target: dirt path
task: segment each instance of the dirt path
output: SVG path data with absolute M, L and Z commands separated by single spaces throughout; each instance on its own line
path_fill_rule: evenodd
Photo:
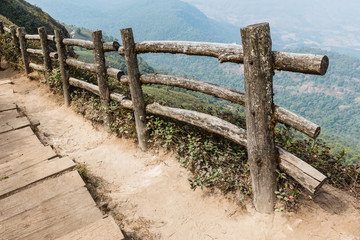
M 41 140 L 54 147 L 59 155 L 68 156 L 76 161 L 85 163 L 92 175 L 101 178 L 99 189 L 109 203 L 103 204 L 104 208 L 111 209 L 120 221 L 123 229 L 129 236 L 137 236 L 142 239 L 290 239 L 330 239 L 353 240 L 360 239 L 360 203 L 344 193 L 329 186 L 324 186 L 322 192 L 313 200 L 303 200 L 302 204 L 297 213 L 276 213 L 271 216 L 256 213 L 249 203 L 242 207 L 218 194 L 200 190 L 192 191 L 187 180 L 189 173 L 179 166 L 173 155 L 152 151 L 145 153 L 139 151 L 131 140 L 119 139 L 109 134 L 100 127 L 95 127 L 71 109 L 63 106 L 61 97 L 48 92 L 46 85 L 33 81 L 11 70 L 0 71 L 0 79 L 9 78 L 14 82 L 15 95 L 21 107 L 31 120 L 39 120 L 41 124 L 38 128 Z

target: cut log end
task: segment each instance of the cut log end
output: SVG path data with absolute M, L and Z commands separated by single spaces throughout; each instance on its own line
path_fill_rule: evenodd
M 318 126 L 315 131 L 313 136 L 311 137 L 315 139 L 320 135 L 321 131 L 321 127 L 319 126 Z
M 326 55 L 324 56 L 323 57 L 321 61 L 320 70 L 320 75 L 325 75 L 327 71 L 329 64 L 329 59 Z

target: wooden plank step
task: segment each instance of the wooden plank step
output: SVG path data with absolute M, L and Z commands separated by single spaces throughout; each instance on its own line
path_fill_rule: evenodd
M 29 185 L 54 175 L 75 167 L 75 163 L 71 159 L 67 158 L 56 158 L 51 160 L 45 161 L 39 164 L 35 165 L 15 174 L 8 178 L 1 180 L 0 189 L 0 198 L 2 198 L 6 195 L 11 193 L 19 189 L 29 186 Z
M 3 149 L 7 150 L 8 148 L 9 152 L 11 149 L 19 149 L 24 146 L 27 145 L 41 144 L 42 145 L 41 143 L 35 134 L 32 134 L 32 135 L 24 137 L 19 139 L 20 138 L 9 140 L 8 142 L 4 142 L 0 143 L 0 148 Z M 14 146 L 13 148 L 10 146 Z
M 122 233 L 112 217 L 110 215 L 109 217 L 99 220 L 81 229 L 72 232 L 62 237 L 57 239 L 58 240 L 86 240 L 90 239 L 103 240 L 121 240 L 125 239 Z
M 12 84 L 12 81 L 9 79 L 2 79 L 4 80 L 0 80 L 0 85 L 11 84 Z
M 11 175 L 15 174 L 28 168 L 54 157 L 56 157 L 56 154 L 51 147 L 47 146 L 47 147 L 44 146 L 36 148 L 31 148 L 28 150 L 32 151 L 25 154 L 22 151 L 21 154 L 16 154 L 9 156 L 6 158 L 0 160 L 0 162 L 6 162 L 2 164 L 0 164 L 0 179 L 3 179 L 5 177 L 11 177 Z
M 34 135 L 34 133 L 30 127 L 28 127 L 20 129 L 5 133 L 0 134 L 0 147 L 5 144 L 7 144 L 24 138 L 29 136 Z
M 5 103 L 0 103 L 0 112 L 6 111 L 8 110 L 12 110 L 17 108 L 15 103 L 9 102 L 3 102 Z
M 0 113 L 0 122 L 5 121 L 13 120 L 15 118 L 19 117 L 18 111 L 15 109 L 16 110 L 12 110 L 1 112 Z
M 19 117 L 19 115 L 16 109 L 14 110 L 12 110 L 0 112 L 0 133 L 3 133 L 12 130 L 20 128 L 27 126 L 30 126 L 30 124 L 29 120 L 25 117 Z
M 0 154 L 0 164 L 2 164 L 8 161 L 9 157 L 17 156 L 21 156 L 24 152 L 27 152 L 38 149 L 43 147 L 42 143 L 39 141 L 35 135 L 33 135 L 24 138 L 15 142 L 7 143 L 9 144 L 4 144 L 0 146 L 1 151 Z
M 10 218 L 0 222 L 0 236 L 4 239 L 10 240 L 15 239 L 37 240 L 46 239 L 54 239 L 58 238 L 92 223 L 102 218 L 102 215 L 86 188 L 82 188 L 71 192 L 66 192 L 42 202 L 41 204 L 29 210 L 16 215 Z
M 37 142 L 32 140 L 28 142 L 23 145 L 11 145 L 10 144 L 8 148 L 3 148 L 1 147 L 0 149 L 4 149 L 3 152 L 0 152 L 0 165 L 12 161 L 12 160 L 22 156 L 25 154 L 30 154 L 35 157 L 37 156 L 37 153 L 39 153 L 39 149 L 43 149 L 44 146 L 38 141 Z
M 46 201 L 59 195 L 64 193 L 73 191 L 85 186 L 85 184 L 81 178 L 77 171 L 72 171 L 56 177 L 48 179 L 48 180 L 41 182 L 29 188 L 1 200 L 0 201 L 0 222 L 34 208 Z
M 1 124 L 0 122 L 0 133 L 8 132 L 9 131 L 14 130 L 25 127 L 30 126 L 30 123 L 27 117 L 19 117 L 21 118 L 17 118 L 12 121 L 8 122 L 4 124 Z

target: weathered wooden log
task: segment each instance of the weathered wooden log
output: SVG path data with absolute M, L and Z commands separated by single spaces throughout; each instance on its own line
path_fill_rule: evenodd
M 311 74 L 325 75 L 329 64 L 329 60 L 327 56 L 316 55 L 310 54 L 303 54 L 295 53 L 281 52 L 273 51 L 273 61 L 274 63 L 273 68 L 277 70 L 282 70 L 294 72 L 300 72 L 304 73 Z M 299 71 L 299 69 L 302 70 L 303 71 Z
M 227 100 L 244 106 L 245 102 L 245 98 L 244 93 L 229 88 L 206 82 L 199 81 L 197 80 L 174 76 L 158 74 L 145 74 L 140 76 L 141 82 L 144 84 L 157 84 L 176 87 L 184 88 L 189 90 L 201 92 L 207 94 Z M 123 78 L 122 82 L 128 82 L 127 78 Z
M 69 65 L 79 68 L 79 69 L 86 70 L 96 73 L 96 64 L 87 63 L 83 62 L 73 59 L 67 59 L 66 62 Z M 112 68 L 106 68 L 106 74 L 111 77 L 115 78 L 115 79 L 119 80 L 122 78 L 120 77 L 124 75 L 124 72 L 118 69 Z
M 125 59 L 128 72 L 128 76 L 131 95 L 131 97 L 134 107 L 134 111 L 136 126 L 137 134 L 138 136 L 139 146 L 144 152 L 147 148 L 147 144 L 148 136 L 146 128 L 146 120 L 145 103 L 140 80 L 140 75 L 138 67 L 137 55 L 135 49 L 135 44 L 132 29 L 128 28 L 126 29 L 121 29 L 121 35 L 123 43 Z
M 41 27 L 39 28 L 38 29 L 38 33 L 40 37 L 40 42 L 42 50 L 43 56 L 44 67 L 45 73 L 45 77 L 50 89 L 50 83 L 49 79 L 52 69 L 52 63 L 51 61 L 49 48 L 48 41 L 48 36 L 46 32 L 45 27 Z
M 124 72 L 118 69 L 112 68 L 107 68 L 106 71 L 107 75 L 120 81 L 122 76 L 124 75 Z
M 39 55 L 43 55 L 43 51 L 40 49 L 36 49 L 28 48 L 25 50 L 29 53 Z
M 21 27 L 17 29 L 19 42 L 21 53 L 22 59 L 24 66 L 25 72 L 27 76 L 30 74 L 31 70 L 29 65 L 29 61 L 28 56 L 26 49 L 27 48 L 26 44 L 25 33 L 26 35 L 25 28 L 23 27 Z
M 264 23 L 249 26 L 241 29 L 241 34 L 244 51 L 244 71 L 245 99 L 248 157 L 253 189 L 255 209 L 261 213 L 272 213 L 274 209 L 276 185 L 277 186 L 275 173 L 278 159 L 277 152 L 275 148 L 274 135 L 275 124 L 273 120 L 273 83 L 272 81 L 273 71 L 271 67 L 272 63 L 272 48 L 269 24 Z
M 56 52 L 50 52 L 50 54 L 49 54 L 51 58 L 56 59 L 58 59 L 58 53 Z
M 101 105 L 105 111 L 105 109 L 107 110 L 109 106 L 110 96 L 108 85 L 108 81 L 106 77 L 106 69 L 104 52 L 103 47 L 102 36 L 102 32 L 100 31 L 95 31 L 93 32 L 92 33 L 92 38 L 94 46 L 94 53 L 96 72 L 97 80 L 100 92 L 100 99 Z M 109 121 L 109 117 L 108 112 L 104 111 L 103 113 L 103 117 L 104 125 L 108 127 Z
M 225 62 L 244 63 L 244 58 L 242 46 L 235 44 L 212 43 L 204 42 L 171 41 L 170 41 L 144 41 L 136 44 L 136 53 L 165 53 L 194 55 L 214 57 L 219 59 L 220 63 Z M 310 54 L 301 54 L 282 52 L 273 52 L 274 65 L 273 63 L 274 69 L 279 70 L 311 74 L 324 75 L 326 72 L 328 65 L 328 60 L 327 56 Z M 124 48 L 120 47 L 118 51 L 120 55 L 124 55 Z
M 77 39 L 68 38 L 64 38 L 63 41 L 64 44 L 67 45 L 74 46 L 78 46 L 89 50 L 93 50 L 94 49 L 94 45 L 92 41 L 83 40 Z
M 165 107 L 157 103 L 154 103 L 146 106 L 146 111 L 153 114 L 158 115 L 165 116 L 171 118 L 197 126 L 206 130 L 210 132 L 225 136 L 238 143 L 246 146 L 246 132 L 245 130 L 234 125 L 217 117 L 202 113 L 183 109 Z
M 298 158 L 292 154 L 279 147 L 277 147 L 279 153 L 280 163 L 280 167 L 285 170 L 288 175 L 292 177 L 298 182 L 306 189 L 313 194 L 322 186 L 326 179 L 326 176 L 325 176 L 317 170 L 305 162 Z
M 25 37 L 25 39 L 30 40 L 40 40 L 40 36 L 38 35 L 26 34 Z
M 176 87 L 184 88 L 189 90 L 201 92 L 207 94 L 227 100 L 231 102 L 245 106 L 245 97 L 244 93 L 228 88 L 214 84 L 180 77 L 167 75 L 157 74 L 145 74 L 140 76 L 140 79 L 143 84 L 157 84 Z M 320 127 L 317 125 L 306 119 L 283 108 L 279 107 L 275 105 L 274 112 L 276 117 L 278 121 L 284 124 L 294 128 L 310 137 L 315 138 L 319 135 L 320 131 Z M 128 84 L 128 80 L 126 76 L 122 76 L 120 80 L 123 84 Z
M 69 83 L 72 87 L 73 86 L 89 91 L 98 96 L 100 96 L 100 94 L 99 87 L 97 85 L 91 84 L 82 80 L 77 79 L 72 77 L 69 78 Z
M 16 51 L 20 54 L 21 54 L 20 43 L 19 44 L 19 39 L 17 35 L 16 27 L 15 25 L 11 25 L 10 28 L 10 33 L 12 38 L 12 42 L 14 46 Z
M 131 100 L 125 99 L 125 96 L 122 95 L 117 93 L 111 93 L 110 96 L 112 100 L 119 102 L 122 107 L 124 108 L 133 110 L 134 108 L 133 104 Z
M 27 52 L 32 54 L 43 55 L 43 51 L 40 49 L 35 49 L 27 48 L 26 50 Z M 50 51 L 49 56 L 54 59 L 58 59 L 58 53 L 56 52 L 51 52 Z
M 2 21 L 0 21 L 0 34 L 4 34 L 5 33 L 4 29 L 4 25 Z
M 161 105 L 157 103 L 146 105 L 146 110 L 148 113 L 171 118 L 187 123 L 189 123 L 209 131 L 218 134 L 247 148 L 247 139 L 246 130 L 239 127 L 226 121 L 210 115 L 189 110 L 173 108 Z M 318 188 L 320 188 L 326 178 L 323 174 L 292 154 L 278 147 L 277 148 L 279 151 L 280 167 L 284 170 L 310 192 L 314 194 Z M 70 78 L 70 85 L 87 90 L 99 96 L 99 86 L 74 78 Z M 131 100 L 126 99 L 123 95 L 116 93 L 111 93 L 110 96 L 112 100 L 119 102 L 122 107 L 133 110 L 133 104 Z
M 215 43 L 207 42 L 199 42 L 177 41 L 145 41 L 137 43 L 135 48 L 137 53 L 167 53 L 178 54 L 178 53 L 190 55 L 206 56 L 218 58 L 221 63 L 226 62 L 243 63 L 243 50 L 241 46 L 234 44 Z M 124 55 L 124 50 L 121 46 L 118 51 L 120 55 Z
M 77 46 L 90 50 L 94 50 L 94 43 L 91 41 L 76 39 L 69 38 L 65 38 L 63 41 L 65 45 Z M 115 42 L 109 42 L 103 43 L 103 51 L 107 52 L 112 51 L 118 51 L 120 45 L 118 42 L 114 41 Z
M 87 63 L 83 62 L 73 59 L 69 59 L 71 58 L 67 59 L 66 58 L 66 63 L 71 66 L 73 66 L 80 69 L 90 71 L 96 73 L 96 64 Z
M 312 138 L 317 138 L 321 131 L 321 127 L 316 124 L 296 114 L 291 112 L 284 108 L 275 105 L 274 108 L 275 118 L 280 122 L 288 126 L 292 127 L 301 132 Z
M 105 52 L 115 51 L 119 51 L 118 50 L 120 46 L 120 44 L 118 42 L 114 41 L 112 42 L 106 42 L 103 44 L 103 48 Z
M 47 35 L 47 40 L 50 41 L 55 41 L 55 36 L 53 35 Z
M 55 39 L 58 56 L 58 58 L 60 69 L 61 77 L 63 85 L 63 91 L 65 104 L 66 106 L 70 106 L 70 100 L 71 100 L 70 96 L 69 87 L 70 86 L 69 81 L 69 71 L 68 67 L 66 63 L 66 51 L 65 46 L 63 43 L 63 38 L 62 31 L 58 29 L 54 30 L 55 35 Z
M 38 71 L 44 72 L 45 70 L 44 66 L 33 63 L 30 62 L 29 65 L 30 68 L 35 70 Z
M 11 34 L 11 30 L 5 26 L 3 28 L 6 33 L 7 31 L 7 33 Z

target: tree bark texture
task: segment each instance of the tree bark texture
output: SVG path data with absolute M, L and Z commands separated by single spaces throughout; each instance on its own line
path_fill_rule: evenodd
M 16 50 L 20 55 L 21 53 L 19 39 L 16 33 L 17 32 L 16 30 L 16 26 L 12 25 L 10 27 L 10 33 L 12 38 L 12 42 Z
M 88 50 L 94 50 L 94 42 L 85 40 L 75 39 L 69 38 L 65 38 L 63 41 L 65 45 L 78 46 L 84 48 Z M 118 42 L 114 41 L 115 42 L 109 42 L 103 43 L 103 51 L 106 52 L 114 51 L 118 51 L 120 45 Z
M 50 88 L 49 76 L 50 76 L 52 69 L 52 64 L 50 56 L 49 48 L 48 43 L 48 37 L 46 32 L 45 27 L 42 27 L 38 28 L 38 33 L 40 37 L 40 40 L 43 58 L 44 65 L 45 71 L 45 78 Z
M 17 29 L 18 33 L 18 36 L 21 53 L 22 58 L 26 75 L 28 76 L 30 74 L 31 70 L 29 64 L 28 54 L 26 50 L 27 46 L 26 45 L 25 32 L 25 28 L 21 27 Z
M 4 25 L 2 21 L 0 21 L 0 34 L 4 34 L 5 33 L 4 29 Z
M 33 63 L 30 62 L 29 65 L 30 68 L 33 69 L 37 71 L 44 72 L 45 70 L 45 68 L 41 65 L 40 65 Z
M 73 59 L 67 59 L 66 62 L 68 65 L 73 66 L 80 69 L 90 71 L 96 73 L 96 64 L 87 63 L 83 62 Z M 124 75 L 123 71 L 113 68 L 106 68 L 106 73 L 107 75 L 120 81 L 121 77 L 122 76 Z
M 102 37 L 102 32 L 100 31 L 94 31 L 93 33 L 92 31 L 92 36 L 94 47 L 94 54 L 97 80 L 100 92 L 100 99 L 101 105 L 103 108 L 103 121 L 105 126 L 107 126 L 109 122 L 109 116 L 107 110 L 109 106 L 110 96 L 109 94 L 108 83 L 106 76 L 105 56 L 104 55 Z
M 70 101 L 71 101 L 69 89 L 70 85 L 69 84 L 69 71 L 68 67 L 66 63 L 66 51 L 65 46 L 63 43 L 63 38 L 62 31 L 58 29 L 57 29 L 53 32 L 55 32 L 55 39 L 58 56 L 58 58 L 60 69 L 61 77 L 63 85 L 63 91 L 65 103 L 66 106 L 70 106 Z
M 220 63 L 225 62 L 244 63 L 243 47 L 239 45 L 235 44 L 210 43 L 206 42 L 170 41 L 145 41 L 136 44 L 136 53 L 161 53 L 184 54 L 191 55 L 206 56 L 218 58 Z M 310 54 L 302 54 L 282 52 L 273 52 L 272 54 L 274 59 L 273 68 L 277 70 L 289 71 L 309 74 L 324 75 L 327 70 L 329 61 L 327 56 Z M 124 48 L 120 47 L 118 51 L 120 55 L 124 55 Z
M 248 156 L 254 196 L 254 203 L 256 210 L 262 213 L 272 213 L 274 209 L 276 185 L 276 178 L 275 171 L 277 167 L 278 156 L 275 148 L 274 137 L 274 131 L 275 125 L 273 107 L 273 87 L 272 78 L 273 74 L 272 65 L 272 49 L 269 24 L 265 23 L 248 26 L 241 29 L 241 34 L 244 51 L 244 70 L 245 100 Z
M 121 29 L 121 35 L 123 43 L 125 59 L 128 72 L 128 76 L 130 88 L 131 96 L 134 107 L 134 112 L 137 132 L 139 144 L 139 146 L 144 152 L 147 148 L 147 144 L 148 136 L 146 128 L 146 122 L 145 103 L 140 80 L 140 75 L 138 67 L 137 55 L 135 51 L 135 44 L 132 29 L 128 28 L 129 29 Z

